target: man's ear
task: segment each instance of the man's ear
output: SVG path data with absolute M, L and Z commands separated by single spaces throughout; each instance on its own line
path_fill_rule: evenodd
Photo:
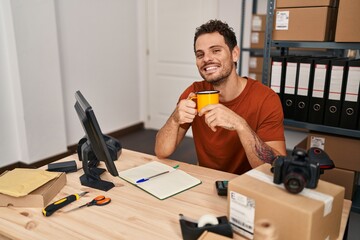
M 240 50 L 238 46 L 236 45 L 232 51 L 232 54 L 233 62 L 238 62 L 240 55 Z

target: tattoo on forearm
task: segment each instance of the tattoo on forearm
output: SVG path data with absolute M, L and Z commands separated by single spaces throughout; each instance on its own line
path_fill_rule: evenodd
M 267 163 L 273 164 L 272 163 L 276 157 L 276 156 L 271 148 L 260 139 L 255 133 L 256 132 L 252 132 L 253 138 L 254 136 L 255 152 L 256 156 L 261 160 Z

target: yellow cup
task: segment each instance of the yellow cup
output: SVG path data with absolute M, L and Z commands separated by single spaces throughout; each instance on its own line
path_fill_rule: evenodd
M 215 90 L 205 90 L 207 91 L 202 91 L 196 92 L 196 96 L 190 98 L 192 99 L 196 99 L 197 104 L 197 108 L 198 112 L 204 107 L 207 105 L 211 104 L 215 104 L 219 103 L 219 91 Z

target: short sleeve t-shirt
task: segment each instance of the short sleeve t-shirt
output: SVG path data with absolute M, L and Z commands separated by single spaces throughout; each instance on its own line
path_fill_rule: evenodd
M 259 137 L 263 142 L 274 141 L 284 141 L 283 112 L 280 100 L 277 94 L 271 89 L 257 81 L 252 79 L 248 79 L 246 86 L 240 95 L 234 99 L 228 102 L 219 102 L 235 112 L 247 121 L 248 124 L 251 128 Z M 180 127 L 187 129 L 191 126 L 198 159 L 199 165 L 206 167 L 238 174 L 241 174 L 251 169 L 244 149 L 241 143 L 237 132 L 218 127 L 216 132 L 213 132 L 204 121 L 204 116 L 200 117 L 196 116 L 194 120 L 191 124 L 184 124 Z M 187 98 L 190 92 L 196 92 L 204 90 L 213 90 L 213 86 L 205 81 L 195 82 L 184 91 L 179 100 Z

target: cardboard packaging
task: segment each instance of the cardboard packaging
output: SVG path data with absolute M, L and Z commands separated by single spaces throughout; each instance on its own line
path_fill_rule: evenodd
M 358 24 L 360 21 L 360 16 L 359 12 L 360 6 L 360 1 L 346 0 L 341 0 L 339 4 L 337 22 L 336 32 L 335 39 L 336 42 L 360 42 L 360 33 Z
M 345 199 L 353 200 L 352 199 L 354 195 L 355 195 L 358 178 L 359 177 L 357 172 L 352 170 L 348 170 L 334 167 L 336 168 L 329 170 L 325 170 L 324 173 L 319 178 L 323 180 L 337 185 L 343 186 L 345 189 Z M 312 141 L 308 141 L 308 136 L 301 141 L 301 142 L 296 145 L 296 147 L 301 148 L 306 150 L 310 148 L 310 145 L 307 145 Z M 322 147 L 322 149 L 323 149 L 325 140 L 317 139 L 316 137 L 313 147 L 318 146 Z
M 265 32 L 266 28 L 266 14 L 254 14 L 252 17 L 252 21 L 251 30 L 256 32 Z
M 259 81 L 260 82 L 262 82 L 262 73 L 259 73 L 249 72 L 248 77 Z
M 273 183 L 273 175 L 270 170 L 271 166 L 268 164 L 264 164 L 230 181 L 228 187 L 228 209 L 229 219 L 235 232 L 252 239 L 254 231 L 254 223 L 266 219 L 271 221 L 278 234 L 278 239 L 306 240 L 337 239 L 339 234 L 344 196 L 344 188 L 324 181 L 320 180 L 316 189 L 311 189 L 305 188 L 300 194 L 292 194 L 286 191 L 282 184 L 278 185 Z
M 197 239 L 200 240 L 227 240 L 231 239 L 231 238 L 217 234 L 212 232 L 206 231 L 204 231 L 202 235 Z
M 321 7 L 308 7 L 306 8 L 288 8 L 276 9 L 274 15 L 273 40 L 282 40 L 305 41 L 333 41 L 335 36 L 336 18 L 337 8 Z
M 14 197 L 3 194 L 0 194 L 0 206 L 29 207 L 34 207 L 42 208 L 49 204 L 50 202 L 59 192 L 66 184 L 66 173 L 61 173 L 59 177 L 50 181 L 42 186 L 33 191 L 26 196 L 22 197 Z
M 251 48 L 261 49 L 264 48 L 265 36 L 265 32 L 251 32 L 250 47 Z
M 249 59 L 249 70 L 250 72 L 261 73 L 263 69 L 263 57 L 261 57 L 251 56 Z
M 276 8 L 280 8 L 297 7 L 320 7 L 325 6 L 332 7 L 337 7 L 338 5 L 338 0 L 277 0 L 276 3 Z
M 342 186 L 345 188 L 345 199 L 347 199 L 352 200 L 353 196 L 354 196 L 357 184 L 358 174 L 354 171 L 337 168 L 336 168 L 329 170 L 325 170 L 323 174 L 320 177 L 320 179 L 337 185 Z
M 320 133 L 309 133 L 307 140 L 307 148 L 314 147 L 318 147 L 324 150 L 329 156 L 333 160 L 335 167 L 355 171 L 360 171 L 360 140 L 351 138 L 337 136 Z

